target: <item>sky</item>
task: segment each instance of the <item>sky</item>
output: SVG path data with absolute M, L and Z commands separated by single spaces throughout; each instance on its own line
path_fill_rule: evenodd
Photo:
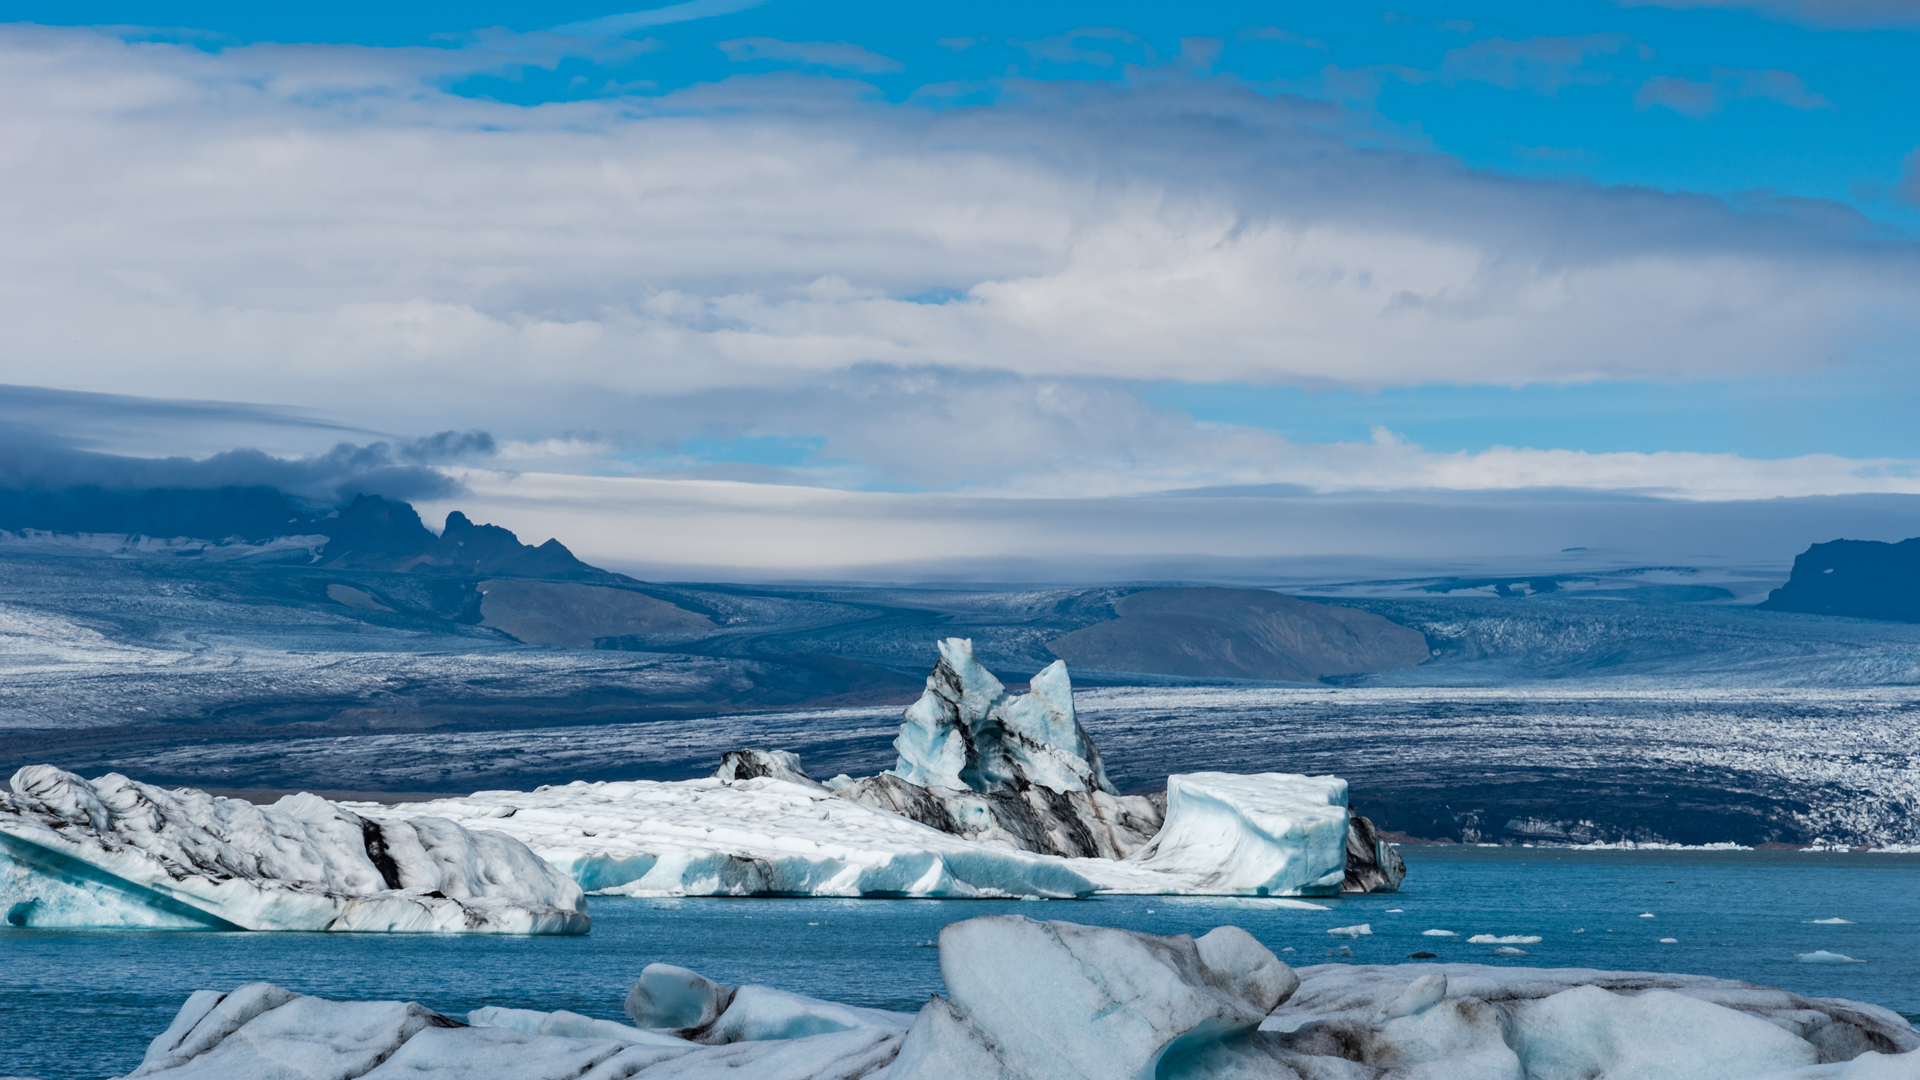
M 1779 548 L 1842 528 L 1920 533 L 1920 512 L 1838 519 L 1819 507 L 1884 508 L 1920 486 L 1920 0 L 1350 4 L 976 4 L 959 7 L 700 0 L 640 10 L 593 1 L 282 5 L 135 0 L 0 3 L 0 432 L 7 446 L 200 462 L 193 475 L 228 476 L 254 452 L 285 476 L 332 477 L 358 460 L 449 477 L 440 494 L 539 537 L 575 528 L 602 560 L 800 573 L 967 557 L 1327 556 L 1428 519 L 1414 506 L 1527 506 L 1531 525 L 1460 531 L 1449 553 L 1548 557 L 1585 524 L 1568 499 L 1702 522 L 1680 550 L 1747 550 L 1734 516 L 1667 506 L 1748 502 L 1785 507 Z M 1282 520 L 1369 522 L 1280 532 L 1242 513 L 1251 498 Z M 1133 529 L 1150 502 L 1189 527 Z M 1367 548 L 1384 558 L 1419 554 L 1407 539 Z M 974 526 L 1026 517 L 1025 532 Z

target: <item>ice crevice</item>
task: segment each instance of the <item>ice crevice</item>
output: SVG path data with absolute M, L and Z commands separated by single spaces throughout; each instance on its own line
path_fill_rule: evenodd
M 327 1001 L 262 983 L 192 995 L 131 1076 L 181 1080 L 241 1080 L 322 1075 L 347 1080 L 667 1080 L 750 1076 L 762 1080 L 1566 1080 L 1907 1080 L 1920 1075 L 1920 1035 L 1900 1016 L 1875 1006 L 1705 976 L 1450 964 L 1289 966 L 1242 929 L 1224 925 L 1200 936 L 1165 936 L 1000 915 L 951 923 L 939 936 L 942 993 L 914 1014 L 861 1008 L 759 985 L 727 986 L 663 962 L 647 965 L 626 997 L 625 1022 L 566 1012 L 482 1007 L 459 1021 L 411 1003 Z

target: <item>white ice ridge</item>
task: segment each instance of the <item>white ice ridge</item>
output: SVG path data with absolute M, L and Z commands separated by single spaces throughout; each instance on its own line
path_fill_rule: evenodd
M 989 791 L 1025 782 L 1060 792 L 1095 790 L 1115 794 L 1094 744 L 1076 718 L 1072 690 L 1065 663 L 1058 660 L 1032 677 L 1028 695 L 1008 696 L 1001 682 L 975 659 L 971 639 L 949 638 L 938 643 L 941 659 L 929 677 L 924 695 L 908 709 L 895 744 L 900 756 L 892 773 L 917 786 Z
M 670 965 L 649 965 L 627 998 L 627 1023 L 564 1012 L 487 1008 L 470 1012 L 464 1025 L 414 1004 L 329 1002 L 256 982 L 227 994 L 196 992 L 131 1076 L 169 1080 L 240 1080 L 324 1076 L 347 1080 L 723 1080 L 1301 1080 L 1572 1080 L 1909 1080 L 1920 1075 L 1920 1036 L 1899 1016 L 1879 1007 L 1700 976 L 1448 964 L 1289 967 L 1242 929 L 1226 925 L 1200 937 L 1156 935 L 992 915 L 949 925 L 940 934 L 940 967 L 946 990 L 914 1014 L 858 1008 L 760 986 L 726 987 Z
M 1063 898 L 1090 895 L 1097 885 L 1077 869 L 1083 863 L 969 842 L 900 816 L 842 799 L 820 786 L 760 776 L 743 780 L 578 782 L 525 792 L 493 791 L 408 806 L 408 812 L 435 815 L 474 828 L 500 831 L 522 842 L 592 893 L 628 896 L 876 896 L 953 898 L 1033 896 Z
M 0 913 L 14 926 L 514 933 L 525 934 L 585 933 L 588 927 L 581 888 L 516 841 L 496 833 L 470 831 L 444 818 L 365 816 L 305 793 L 263 807 L 190 789 L 168 791 L 112 774 L 90 781 L 42 764 L 17 770 L 0 799 Z
M 404 812 L 433 815 L 473 828 L 499 831 L 520 841 L 596 895 L 703 896 L 1081 897 L 1097 891 L 1150 895 L 1338 895 L 1345 870 L 1345 782 L 1329 777 L 1199 773 L 1171 776 L 1167 819 L 1154 843 L 1127 860 L 1055 857 L 969 841 L 888 812 L 839 797 L 823 786 L 762 776 L 741 780 L 578 782 L 523 792 L 496 791 L 405 806 Z

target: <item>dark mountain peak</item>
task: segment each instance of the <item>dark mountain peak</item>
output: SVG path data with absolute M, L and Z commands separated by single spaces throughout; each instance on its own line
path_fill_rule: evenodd
M 565 546 L 552 539 L 537 547 L 522 544 L 511 530 L 491 524 L 476 524 L 461 511 L 450 512 L 438 537 L 424 525 L 411 505 L 364 494 L 342 509 L 336 519 L 320 522 L 332 539 L 319 553 L 322 565 L 391 571 L 580 580 L 607 579 L 617 577 L 579 561 Z
M 87 533 L 259 544 L 291 536 L 327 538 L 312 561 L 323 566 L 368 570 L 609 581 L 622 578 L 581 562 L 555 538 L 536 547 L 523 544 L 511 530 L 491 524 L 476 524 L 461 511 L 450 512 L 440 536 L 425 526 L 414 507 L 403 501 L 363 493 L 335 510 L 308 507 L 272 487 L 110 490 L 90 486 L 53 490 L 0 487 L 0 531 L 34 530 L 62 534 Z M 303 545 L 275 557 L 305 562 L 309 558 Z
M 319 560 L 326 565 L 374 569 L 403 569 L 408 567 L 390 565 L 423 555 L 437 539 L 424 525 L 411 505 L 370 495 L 357 495 L 347 506 L 340 508 L 337 515 L 319 521 L 319 530 L 329 536 L 329 542 L 319 551 Z
M 1814 544 L 1796 558 L 1788 583 L 1770 593 L 1759 607 L 1763 609 L 1920 623 L 1920 536 L 1895 543 L 1844 539 Z

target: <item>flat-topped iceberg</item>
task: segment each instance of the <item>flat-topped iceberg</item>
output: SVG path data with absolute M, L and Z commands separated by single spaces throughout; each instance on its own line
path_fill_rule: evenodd
M 1875 1006 L 1701 976 L 1449 965 L 1289 967 L 1243 929 L 1225 925 L 1195 939 L 994 915 L 952 924 L 940 934 L 940 969 L 946 991 L 914 1014 L 865 1009 L 761 986 L 726 987 L 664 963 L 648 965 L 627 999 L 627 1023 L 564 1011 L 482 1008 L 458 1021 L 410 1003 L 324 1001 L 258 982 L 225 994 L 200 990 L 153 1042 L 134 1076 L 174 1080 L 252 1080 L 320 1076 L 349 1080 L 692 1080 L 751 1077 L 757 1080 L 1373 1080 L 1905 1080 L 1920 1075 L 1920 1036 L 1898 1015 Z
M 1346 877 L 1349 824 L 1346 781 L 1330 776 L 1313 777 L 1272 773 L 1248 775 L 1197 773 L 1169 776 L 1166 822 L 1152 841 L 1129 861 L 1142 869 L 1182 881 L 1185 892 L 1251 895 L 1337 895 Z
M 1097 886 L 1065 860 L 970 842 L 908 819 L 841 798 L 823 786 L 762 776 L 741 780 L 579 782 L 524 792 L 490 792 L 419 804 L 409 808 L 478 829 L 497 830 L 520 841 L 593 893 L 629 896 L 704 896 L 1077 897 L 1092 893 Z
M 368 931 L 435 931 L 530 934 L 585 933 L 588 926 L 581 888 L 520 843 L 497 833 L 471 831 L 445 818 L 369 816 L 303 793 L 263 807 L 186 788 L 171 792 L 112 774 L 90 781 L 45 765 L 22 768 L 11 777 L 9 793 L 0 793 L 0 911 L 13 926 Z

